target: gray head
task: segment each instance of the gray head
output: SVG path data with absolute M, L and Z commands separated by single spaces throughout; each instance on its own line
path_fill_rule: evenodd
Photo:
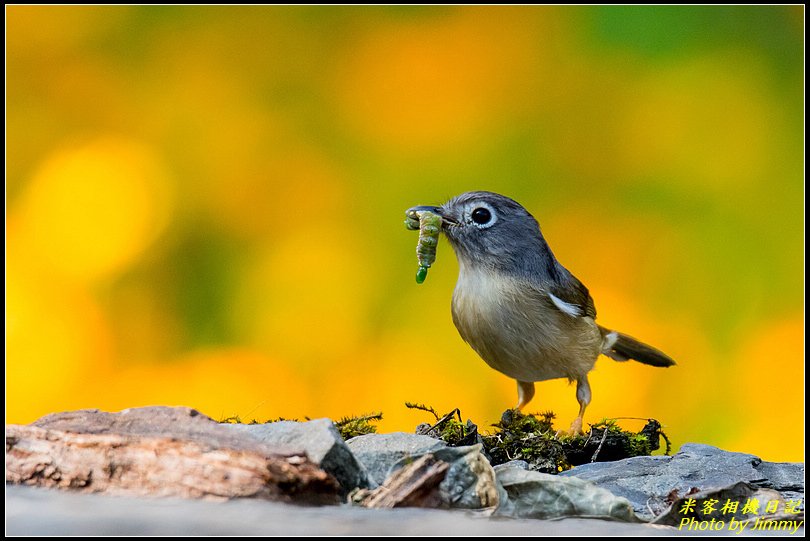
M 553 276 L 558 266 L 540 231 L 539 225 L 533 216 L 514 200 L 492 192 L 474 191 L 462 194 L 452 199 L 440 207 L 418 207 L 431 209 L 443 217 L 442 229 L 457 255 L 460 265 L 471 269 L 482 267 L 505 273 L 537 277 Z

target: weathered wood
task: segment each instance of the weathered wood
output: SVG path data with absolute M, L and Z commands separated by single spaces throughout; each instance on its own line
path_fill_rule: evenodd
M 420 507 L 432 508 L 440 507 L 442 503 L 439 493 L 439 485 L 444 479 L 450 464 L 436 458 L 431 454 L 426 454 L 392 474 L 383 485 L 372 491 L 368 491 L 360 497 L 363 506 L 373 508 Z
M 11 483 L 130 495 L 223 498 L 253 497 L 307 503 L 337 503 L 339 487 L 334 478 L 310 462 L 303 452 L 286 449 L 274 449 L 245 438 L 239 438 L 210 419 L 188 408 L 140 408 L 115 414 L 87 410 L 45 417 L 32 426 L 10 425 L 6 426 L 6 482 Z

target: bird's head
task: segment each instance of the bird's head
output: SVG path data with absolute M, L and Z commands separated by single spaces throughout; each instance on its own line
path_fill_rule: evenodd
M 472 269 L 485 268 L 511 273 L 536 272 L 538 266 L 547 267 L 550 253 L 535 218 L 517 202 L 505 196 L 485 191 L 475 191 L 462 194 L 437 207 L 419 206 L 410 210 L 429 210 L 443 217 L 442 229 L 458 257 L 461 266 Z

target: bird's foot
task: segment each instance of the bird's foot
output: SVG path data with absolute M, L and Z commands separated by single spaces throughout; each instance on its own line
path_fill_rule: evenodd
M 577 417 L 572 423 L 568 433 L 571 435 L 578 435 L 583 433 L 582 429 L 583 421 L 582 417 Z

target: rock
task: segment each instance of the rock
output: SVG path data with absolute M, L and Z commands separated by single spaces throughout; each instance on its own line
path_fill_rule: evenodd
M 639 522 L 633 511 L 633 506 L 627 499 L 615 496 L 610 492 L 591 483 L 577 478 L 560 476 L 522 469 L 518 467 L 508 467 L 497 470 L 497 480 L 506 492 L 507 497 L 496 511 L 496 515 L 517 518 L 555 519 L 566 517 L 581 517 L 610 519 L 628 522 Z
M 353 495 L 353 501 L 365 507 L 374 508 L 418 507 L 425 508 L 436 508 L 441 506 L 441 500 L 438 494 L 438 487 L 445 477 L 450 465 L 435 458 L 432 454 L 428 453 L 414 460 L 394 473 L 387 479 L 385 484 L 372 491 L 358 492 Z
M 366 470 L 369 480 L 373 482 L 373 486 L 382 485 L 392 469 L 403 457 L 412 457 L 442 448 L 447 446 L 445 442 L 431 437 L 399 432 L 401 433 L 377 434 L 369 434 L 355 437 L 346 442 L 350 450 Z
M 499 494 L 494 471 L 482 453 L 482 445 L 458 447 L 445 447 L 417 456 L 404 457 L 393 466 L 392 472 L 382 485 L 373 491 L 356 494 L 354 500 L 364 506 L 377 508 L 416 507 L 478 509 L 492 508 L 499 503 Z
M 227 430 L 221 424 L 193 409 L 185 407 L 153 406 L 127 409 L 117 413 L 105 412 L 94 409 L 71 411 L 47 415 L 30 424 L 32 426 L 57 431 L 89 435 L 96 434 L 109 434 L 191 439 L 199 443 L 214 447 L 226 446 L 233 449 L 246 449 L 253 450 L 263 448 L 254 441 Z
M 507 468 L 518 468 L 524 470 L 529 470 L 530 466 L 528 462 L 524 460 L 513 460 L 508 462 L 494 466 L 494 470 L 496 474 L 500 471 Z
M 761 474 L 761 479 L 752 481 L 752 483 L 763 488 L 770 488 L 779 492 L 786 499 L 803 499 L 805 490 L 804 483 L 805 467 L 804 463 L 785 463 L 767 462 L 763 461 L 755 468 Z
M 724 451 L 712 446 L 700 444 L 684 444 L 679 452 L 672 456 L 636 457 L 608 463 L 594 463 L 582 465 L 561 473 L 560 477 L 574 477 L 590 481 L 630 501 L 636 513 L 645 520 L 650 520 L 666 511 L 674 499 L 692 490 L 720 489 L 744 482 L 763 488 L 772 488 L 783 493 L 787 499 L 795 499 L 797 494 L 804 495 L 804 464 L 797 464 L 764 462 L 754 455 Z
M 6 425 L 6 483 L 73 489 L 85 492 L 101 492 L 150 496 L 209 497 L 223 498 L 248 497 L 307 503 L 337 503 L 340 488 L 335 479 L 312 463 L 304 453 L 279 446 L 272 447 L 223 427 L 215 421 L 189 408 L 148 407 L 131 409 L 115 413 L 86 410 L 49 415 L 28 426 Z
M 432 452 L 434 457 L 450 464 L 450 468 L 439 487 L 439 493 L 442 502 L 451 508 L 480 509 L 497 506 L 499 502 L 499 493 L 494 470 L 483 454 L 483 446 L 479 444 L 469 446 L 455 447 L 445 447 Z
M 667 511 L 655 518 L 654 523 L 675 526 L 680 526 L 684 522 L 705 522 L 713 519 L 729 522 L 733 519 L 739 522 L 744 522 L 759 518 L 770 520 L 791 519 L 798 518 L 784 513 L 784 501 L 780 493 L 771 489 L 758 488 L 748 483 L 740 482 L 725 488 L 705 490 L 687 494 L 675 500 Z M 744 505 L 750 500 L 756 500 L 760 505 L 756 513 L 751 513 Z M 776 512 L 772 513 L 766 513 L 768 502 L 778 501 Z M 723 509 L 727 502 L 738 502 L 734 508 Z
M 259 441 L 269 445 L 287 447 L 304 451 L 312 462 L 335 477 L 341 485 L 344 495 L 356 488 L 369 488 L 369 481 L 365 470 L 352 453 L 331 420 L 325 418 L 305 422 L 283 421 L 264 424 L 230 424 L 222 425 L 231 430 L 249 435 Z
M 5 523 L 7 536 L 33 535 L 66 536 L 161 536 L 170 535 L 193 536 L 384 536 L 523 536 L 533 534 L 552 536 L 632 536 L 673 535 L 678 530 L 664 526 L 581 519 L 566 519 L 542 522 L 528 519 L 488 518 L 459 511 L 412 508 L 384 509 L 368 509 L 357 506 L 304 506 L 244 498 L 222 501 L 140 498 L 129 496 L 115 497 L 21 486 L 6 486 Z

